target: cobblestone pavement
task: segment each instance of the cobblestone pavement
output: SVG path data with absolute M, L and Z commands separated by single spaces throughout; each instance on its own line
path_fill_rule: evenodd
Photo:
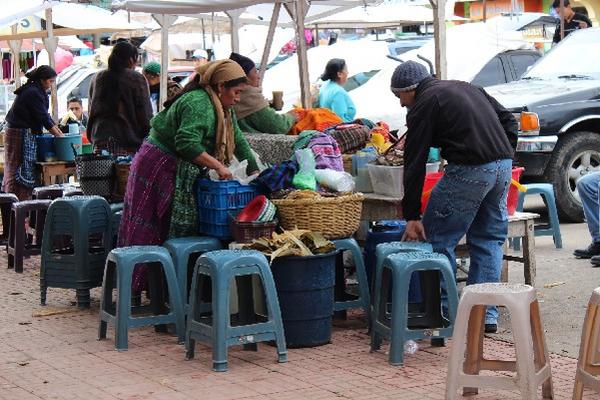
M 249 352 L 233 347 L 229 355 L 229 373 L 216 373 L 211 370 L 211 353 L 208 347 L 198 343 L 195 360 L 185 361 L 183 346 L 177 345 L 175 336 L 155 333 L 153 329 L 144 328 L 129 330 L 129 351 L 119 352 L 114 350 L 114 329 L 109 326 L 108 340 L 97 341 L 99 289 L 92 290 L 92 309 L 80 312 L 74 305 L 74 291 L 49 288 L 47 307 L 39 306 L 39 257 L 26 260 L 24 274 L 19 274 L 7 269 L 6 253 L 0 250 L 0 399 L 88 399 L 201 399 L 206 400 L 253 399 L 362 399 L 443 399 L 445 383 L 448 348 L 433 348 L 423 341 L 417 353 L 406 356 L 403 368 L 388 365 L 385 345 L 380 352 L 370 353 L 368 337 L 362 315 L 352 315 L 348 320 L 336 322 L 331 344 L 315 348 L 289 350 L 289 363 L 277 364 L 275 348 L 260 344 L 258 352 Z M 576 359 L 552 354 L 551 359 L 556 399 L 571 398 Z M 514 349 L 508 341 L 486 340 L 486 356 L 506 359 L 514 356 Z M 518 399 L 519 393 L 481 390 L 479 395 L 470 399 Z

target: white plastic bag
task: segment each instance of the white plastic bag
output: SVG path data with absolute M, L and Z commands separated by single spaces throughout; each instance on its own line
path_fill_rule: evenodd
M 264 170 L 264 167 L 257 158 L 257 164 L 259 167 L 259 172 L 252 175 L 248 176 L 246 172 L 248 164 L 247 159 L 239 162 L 234 156 L 228 168 L 232 175 L 232 179 L 237 181 L 242 184 L 247 185 L 258 176 L 261 171 L 262 173 L 261 166 Z M 220 180 L 218 175 L 215 170 L 209 170 L 209 178 L 214 181 Z
M 346 172 L 329 169 L 318 169 L 314 171 L 317 182 L 321 185 L 338 192 L 350 192 L 354 191 L 355 187 L 355 183 L 353 178 L 350 174 Z

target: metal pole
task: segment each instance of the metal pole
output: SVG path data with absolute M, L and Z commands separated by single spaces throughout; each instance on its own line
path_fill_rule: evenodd
M 307 48 L 306 41 L 304 37 L 304 21 L 308 8 L 308 4 L 303 0 L 296 0 L 293 7 L 287 3 L 286 8 L 288 12 L 295 22 L 296 33 L 297 51 L 299 67 L 301 92 L 301 101 L 303 108 L 311 108 L 310 97 L 310 85 L 308 73 L 307 52 Z
M 561 40 L 564 39 L 565 20 L 564 19 L 564 8 L 565 8 L 564 4 L 564 0 L 560 0 L 560 34 Z
M 487 18 L 487 6 L 486 1 L 488 0 L 483 0 L 483 4 L 482 2 L 483 8 L 483 22 L 486 22 Z
M 446 46 L 446 36 L 445 13 L 445 0 L 430 0 L 431 5 L 433 6 L 434 16 L 434 26 L 435 58 L 436 76 L 440 79 L 446 79 L 447 75 Z

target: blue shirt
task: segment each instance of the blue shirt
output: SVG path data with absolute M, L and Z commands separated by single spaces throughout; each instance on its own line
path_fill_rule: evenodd
M 345 122 L 349 122 L 355 119 L 356 110 L 352 100 L 344 88 L 336 82 L 329 80 L 322 85 L 319 90 L 319 107 L 328 108 L 334 112 Z

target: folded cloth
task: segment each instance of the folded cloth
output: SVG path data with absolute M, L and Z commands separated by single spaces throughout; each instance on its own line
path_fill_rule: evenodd
M 322 134 L 321 133 L 321 132 L 314 130 L 305 130 L 300 133 L 297 138 L 293 145 L 293 149 L 294 151 L 303 149 L 307 147 L 310 142 L 311 139 L 316 135 Z
M 290 134 L 296 135 L 305 130 L 317 130 L 321 132 L 330 127 L 339 124 L 343 122 L 340 117 L 330 110 L 325 108 L 316 108 L 314 109 L 296 109 L 294 112 L 298 115 L 298 119 L 296 123 L 292 128 L 289 133 Z
M 312 137 L 308 145 L 314 154 L 316 165 L 316 169 L 332 169 L 338 171 L 344 171 L 343 165 L 343 161 L 337 141 L 331 136 L 325 133 L 321 133 Z
M 370 137 L 370 130 L 367 126 L 358 124 L 341 124 L 334 127 L 327 129 L 326 133 L 330 134 L 338 143 L 341 153 L 352 153 L 364 148 Z
M 289 188 L 291 188 L 293 179 L 299 168 L 298 162 L 294 160 L 289 160 L 278 164 L 276 164 L 272 167 L 265 170 L 256 178 L 253 180 L 253 184 L 257 186 L 259 192 L 267 195 L 273 192 Z
M 18 183 L 29 188 L 33 188 L 35 185 L 35 166 L 37 154 L 36 151 L 37 146 L 35 136 L 31 131 L 31 129 L 21 129 L 22 133 L 22 156 L 21 163 L 16 172 L 15 179 Z

